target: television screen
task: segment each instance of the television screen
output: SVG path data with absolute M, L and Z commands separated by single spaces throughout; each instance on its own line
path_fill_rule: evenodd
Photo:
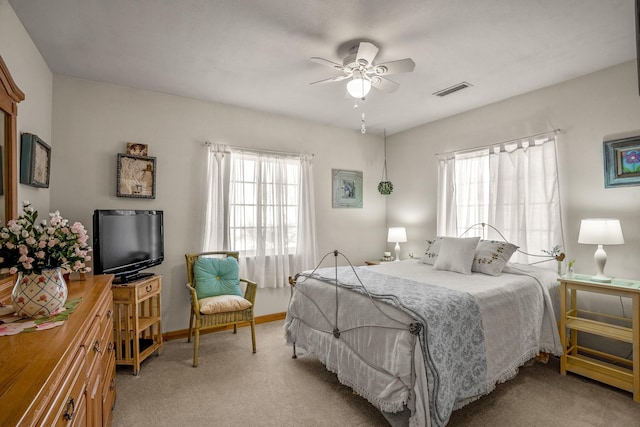
M 163 261 L 164 256 L 163 233 L 163 211 L 153 210 L 95 210 L 93 218 L 93 234 L 94 268 L 96 274 L 115 274 L 117 281 L 126 282 L 140 277 L 140 271 L 159 264 Z

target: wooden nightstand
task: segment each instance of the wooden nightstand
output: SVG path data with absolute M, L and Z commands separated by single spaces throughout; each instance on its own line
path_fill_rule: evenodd
M 566 374 L 567 370 L 633 393 L 633 400 L 640 403 L 640 281 L 613 279 L 611 283 L 591 281 L 589 276 L 576 274 L 571 278 L 563 277 L 559 278 L 561 311 L 560 324 L 560 337 L 564 347 L 564 353 L 561 359 L 561 374 Z M 632 302 L 632 318 L 627 318 L 577 309 L 577 291 L 597 293 L 630 298 Z M 632 361 L 600 351 L 578 345 L 578 331 L 589 333 L 632 344 L 633 354 Z M 597 321 L 586 317 L 596 315 L 605 320 Z
M 133 375 L 138 375 L 141 362 L 154 353 L 158 354 L 163 344 L 161 326 L 161 276 L 153 275 L 153 276 L 125 284 L 114 284 L 112 288 L 114 308 L 114 318 L 113 323 L 116 354 L 115 364 L 133 366 Z

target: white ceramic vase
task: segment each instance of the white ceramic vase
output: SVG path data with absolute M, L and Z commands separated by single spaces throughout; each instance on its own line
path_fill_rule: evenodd
M 68 292 L 66 283 L 64 279 L 60 268 L 43 270 L 41 274 L 31 273 L 32 274 L 19 273 L 18 278 L 12 293 L 12 301 L 13 307 L 18 315 L 24 318 L 36 318 L 49 317 L 56 314 L 61 311 L 67 299 Z

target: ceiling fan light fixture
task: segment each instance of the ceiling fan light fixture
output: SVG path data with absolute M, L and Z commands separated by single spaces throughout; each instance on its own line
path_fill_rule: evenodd
M 353 97 L 362 99 L 368 94 L 371 88 L 371 82 L 369 79 L 359 76 L 355 77 L 347 83 L 347 90 L 349 94 Z

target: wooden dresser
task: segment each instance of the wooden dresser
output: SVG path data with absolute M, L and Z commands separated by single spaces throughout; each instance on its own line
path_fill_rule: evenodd
M 47 330 L 0 337 L 0 426 L 107 426 L 111 424 L 113 406 L 115 402 L 115 356 L 113 338 L 113 306 L 111 286 L 113 275 L 87 276 L 86 280 L 72 280 L 68 283 L 69 299 L 83 298 L 64 325 Z

